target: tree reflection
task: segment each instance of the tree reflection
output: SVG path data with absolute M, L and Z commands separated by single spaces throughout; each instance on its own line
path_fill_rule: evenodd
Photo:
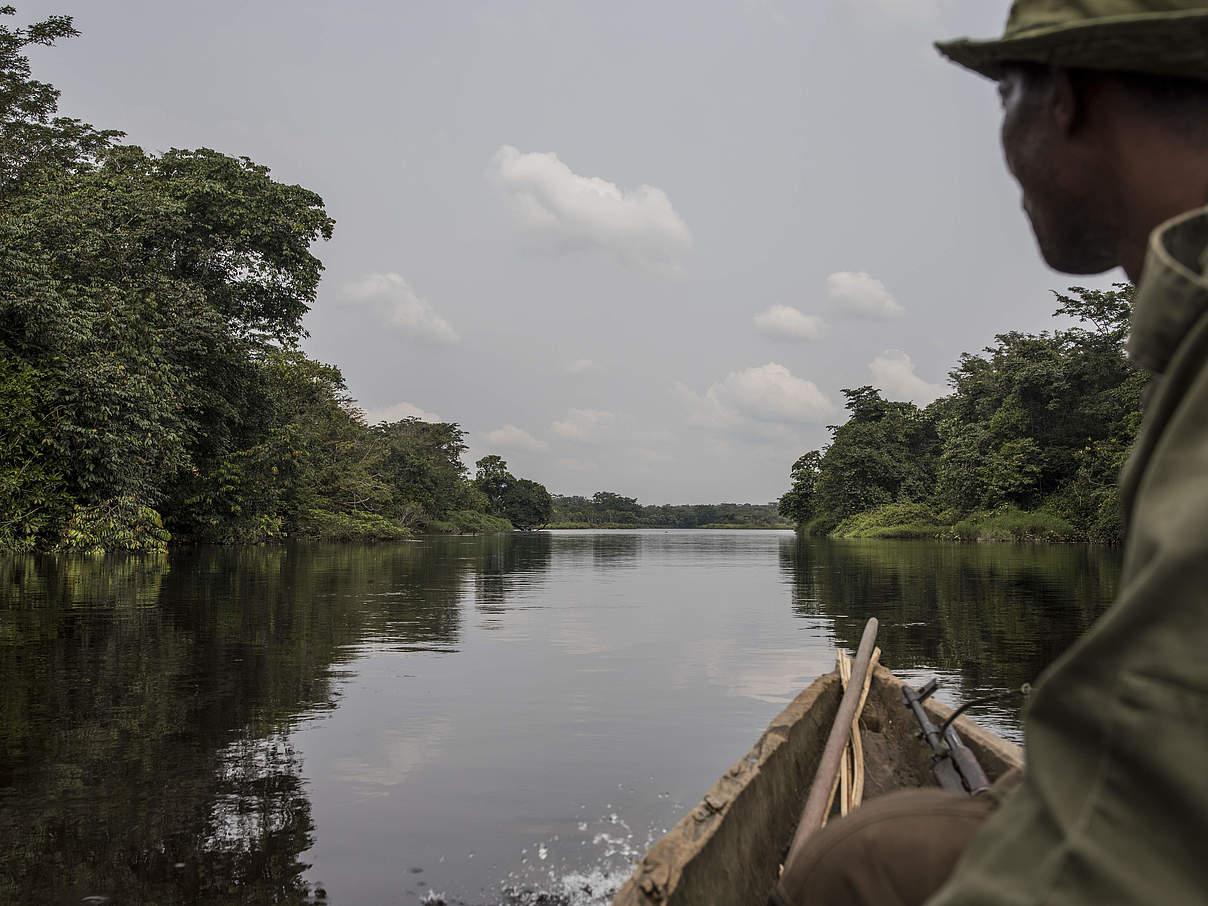
M 584 539 L 590 546 L 593 565 L 598 569 L 609 569 L 635 566 L 638 560 L 643 538 L 637 534 L 621 532 L 615 533 L 592 533 Z
M 489 536 L 479 539 L 476 551 L 480 566 L 476 573 L 475 594 L 476 611 L 487 616 L 486 628 L 493 629 L 502 626 L 501 616 L 510 608 L 513 599 L 532 583 L 533 576 L 549 570 L 552 552 L 552 539 L 546 532 Z
M 1010 688 L 1032 680 L 1071 644 L 1109 604 L 1120 579 L 1120 553 L 1116 549 L 1082 545 L 973 545 L 924 542 L 848 541 L 803 538 L 781 548 L 781 568 L 792 578 L 794 611 L 803 616 L 824 616 L 832 620 L 840 644 L 854 648 L 869 616 L 880 619 L 879 641 L 885 664 L 898 670 L 925 667 L 955 670 L 973 687 Z
M 301 879 L 315 832 L 300 761 L 288 741 L 298 715 L 334 705 L 333 677 L 370 640 L 426 650 L 452 650 L 459 644 L 462 600 L 480 575 L 499 583 L 498 599 L 506 597 L 511 578 L 548 566 L 549 540 L 515 546 L 482 539 L 378 545 L 205 548 L 175 551 L 167 558 L 0 557 L 0 902 L 78 902 L 85 896 L 106 896 L 117 902 L 311 902 L 319 895 Z

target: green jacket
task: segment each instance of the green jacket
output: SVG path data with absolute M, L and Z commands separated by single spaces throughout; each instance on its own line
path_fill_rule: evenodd
M 1153 374 L 1143 425 L 1120 483 L 1128 534 L 1120 590 L 1114 605 L 1040 680 L 1026 720 L 1026 777 L 970 845 L 950 879 L 927 906 L 1065 906 L 1069 904 L 1208 904 L 1208 207 L 1167 222 L 1153 233 L 1134 308 L 1128 354 Z

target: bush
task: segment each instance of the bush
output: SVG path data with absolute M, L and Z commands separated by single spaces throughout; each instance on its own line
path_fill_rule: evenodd
M 410 537 L 411 533 L 399 523 L 376 514 L 359 511 L 348 513 L 335 513 L 316 509 L 309 514 L 298 533 L 301 537 L 329 541 L 366 541 L 399 540 Z
M 948 527 L 929 505 L 918 503 L 890 503 L 849 517 L 841 522 L 831 533 L 834 538 L 935 538 L 940 536 Z
M 471 510 L 460 510 L 450 513 L 448 519 L 430 521 L 426 527 L 428 532 L 438 534 L 489 534 L 508 533 L 514 530 L 512 524 L 506 519 Z
M 143 505 L 133 496 L 114 497 L 91 506 L 76 506 L 62 533 L 57 550 L 95 554 L 111 552 L 151 553 L 164 553 L 171 535 L 164 527 L 159 513 L 153 508 Z
M 798 533 L 807 537 L 820 537 L 828 535 L 830 530 L 835 526 L 825 516 L 818 516 L 804 523 L 800 523 L 795 527 Z
M 1044 542 L 1080 540 L 1079 534 L 1069 522 L 1057 515 L 1044 510 L 1025 512 L 1013 507 L 1006 507 L 993 511 L 975 513 L 957 523 L 943 536 L 964 541 L 995 541 Z

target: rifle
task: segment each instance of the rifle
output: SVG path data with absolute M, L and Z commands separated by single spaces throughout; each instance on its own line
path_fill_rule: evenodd
M 941 788 L 952 792 L 975 795 L 989 788 L 990 782 L 973 753 L 960 737 L 952 723 L 959 712 L 955 713 L 939 729 L 934 725 L 923 707 L 924 703 L 938 688 L 938 678 L 933 678 L 917 690 L 908 685 L 904 687 L 903 693 L 906 706 L 912 710 L 921 728 L 921 737 L 925 739 L 933 751 L 933 772 Z

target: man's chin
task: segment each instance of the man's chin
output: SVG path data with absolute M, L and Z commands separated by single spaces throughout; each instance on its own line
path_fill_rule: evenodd
M 1084 263 L 1045 256 L 1045 263 L 1055 271 L 1072 276 L 1086 276 L 1097 275 L 1109 272 L 1119 266 L 1115 263 L 1105 264 L 1098 263 L 1094 264 Z
M 1094 248 L 1087 244 L 1076 247 L 1072 244 L 1048 242 L 1039 232 L 1035 233 L 1040 252 L 1044 260 L 1049 267 L 1059 272 L 1071 275 L 1095 275 L 1107 272 L 1119 266 L 1115 253 L 1104 248 Z

